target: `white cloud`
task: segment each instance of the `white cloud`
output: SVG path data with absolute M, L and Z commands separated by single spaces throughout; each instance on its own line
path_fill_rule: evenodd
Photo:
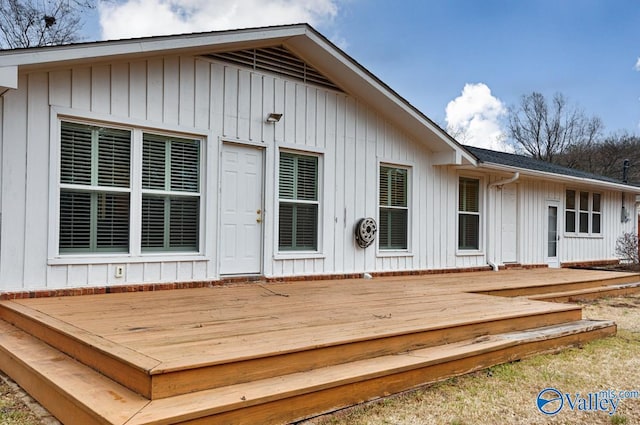
M 637 60 L 635 65 L 634 68 L 636 71 L 640 71 L 640 56 Z
M 329 21 L 338 14 L 338 0 L 126 0 L 113 2 L 99 2 L 99 13 L 103 39 L 116 39 L 230 29 L 297 23 L 307 23 L 318 25 Z
M 513 151 L 505 142 L 506 136 L 500 122 L 507 110 L 502 101 L 492 95 L 489 87 L 481 82 L 476 84 L 465 84 L 461 95 L 448 103 L 446 109 L 447 131 L 462 143 L 474 146 L 503 151 Z

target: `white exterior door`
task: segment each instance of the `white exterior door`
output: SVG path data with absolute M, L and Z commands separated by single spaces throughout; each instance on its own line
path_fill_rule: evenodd
M 502 227 L 501 231 L 502 263 L 513 263 L 517 262 L 517 186 L 513 184 L 503 186 L 502 191 Z
M 221 258 L 220 271 L 221 275 L 233 275 L 258 274 L 262 272 L 262 253 L 263 241 L 262 237 L 263 183 L 263 151 L 258 148 L 225 143 L 222 152 L 220 209 L 221 215 L 221 245 L 220 254 Z
M 547 218 L 546 251 L 545 255 L 547 264 L 551 267 L 557 268 L 560 267 L 559 252 L 559 202 L 550 201 L 547 205 Z

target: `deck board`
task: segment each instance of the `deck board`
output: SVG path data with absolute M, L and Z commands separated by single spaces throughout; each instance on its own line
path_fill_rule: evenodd
M 429 352 L 442 354 L 462 341 L 485 341 L 484 337 L 576 323 L 582 318 L 582 309 L 576 305 L 551 303 L 523 297 L 508 298 L 513 294 L 547 293 L 561 287 L 564 292 L 572 285 L 589 289 L 608 279 L 611 285 L 640 280 L 636 274 L 568 270 L 516 271 L 467 273 L 363 279 L 240 284 L 168 291 L 121 293 L 72 297 L 21 299 L 0 302 L 0 317 L 51 346 L 91 368 L 91 372 L 107 378 L 150 401 L 148 414 L 166 417 L 158 423 L 173 423 L 174 419 L 208 423 L 201 415 L 213 407 L 206 395 L 225 394 L 237 384 L 246 389 L 313 371 L 325 368 L 335 389 L 311 388 L 312 393 L 271 401 L 266 393 L 262 404 L 233 412 L 233 399 L 216 420 L 221 423 L 240 420 L 251 423 L 251 415 L 277 423 L 286 419 L 282 414 L 292 402 L 308 403 L 309 413 L 344 404 L 343 392 L 358 388 L 357 398 L 379 395 L 391 388 L 400 391 L 414 385 L 543 350 L 579 343 L 615 332 L 615 326 L 555 339 L 497 348 L 464 359 L 452 360 L 448 366 L 421 367 L 404 371 L 390 371 L 388 377 L 365 377 L 362 383 L 339 382 L 343 371 L 360 364 L 376 365 L 381 357 L 391 365 L 409 352 L 413 355 Z M 16 365 L 16 373 L 24 375 L 21 381 L 34 390 L 40 386 L 39 378 Z M 39 395 L 48 403 L 76 399 L 74 384 L 71 390 L 48 399 L 48 391 Z M 93 402 L 89 396 L 79 409 L 92 415 L 84 406 Z M 8 365 L 13 364 L 11 354 L 0 359 Z M 55 387 L 54 380 L 42 379 L 43 384 Z M 185 399 L 184 412 L 174 403 Z M 12 351 L 27 350 L 14 342 Z M 165 408 L 174 409 L 177 415 L 166 415 Z M 293 378 L 292 388 L 300 386 Z M 390 369 L 386 362 L 380 370 Z
M 468 292 L 596 279 L 614 276 L 609 272 L 586 272 L 579 270 L 531 270 L 525 271 L 482 272 L 384 278 L 241 285 L 169 291 L 125 293 L 71 297 L 16 300 L 12 302 L 88 335 L 94 335 L 116 352 L 135 353 L 129 361 L 136 362 L 136 356 L 140 356 L 139 367 L 147 369 L 175 369 L 193 364 L 213 364 L 270 353 L 284 353 L 294 351 L 302 346 L 319 347 L 362 339 L 379 338 L 422 330 L 453 327 L 478 322 L 573 310 L 579 307 L 521 299 L 510 299 Z

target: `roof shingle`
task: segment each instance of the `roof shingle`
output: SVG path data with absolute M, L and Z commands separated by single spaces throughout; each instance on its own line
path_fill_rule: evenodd
M 616 179 L 563 166 L 540 160 L 522 155 L 513 154 L 485 149 L 472 146 L 464 145 L 465 150 L 466 149 L 482 162 L 514 167 L 524 169 L 561 175 L 572 177 L 589 179 L 618 184 L 625 184 L 620 180 Z

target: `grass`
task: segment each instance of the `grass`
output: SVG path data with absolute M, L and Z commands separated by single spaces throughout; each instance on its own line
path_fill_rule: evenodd
M 468 375 L 454 378 L 396 396 L 358 406 L 308 421 L 306 425 L 363 425 L 386 424 L 403 425 L 424 424 L 465 425 L 491 423 L 512 424 L 640 424 L 640 399 L 629 399 L 621 401 L 614 415 L 602 412 L 578 412 L 565 408 L 557 415 L 549 417 L 540 413 L 535 404 L 538 393 L 544 388 L 552 387 L 575 397 L 576 393 L 584 394 L 606 390 L 640 390 L 639 372 L 640 368 L 640 294 L 628 297 L 599 300 L 584 305 L 586 318 L 615 320 L 618 325 L 618 334 L 614 337 L 594 341 L 581 348 L 574 348 L 555 354 L 535 356 L 518 362 L 500 365 Z
M 36 415 L 25 403 L 23 399 L 23 395 L 13 387 L 6 383 L 4 380 L 0 379 L 0 424 L 7 425 L 40 425 L 41 423 L 40 419 Z
M 381 424 L 408 425 L 440 424 L 445 425 L 470 425 L 490 423 L 513 424 L 590 424 L 616 425 L 640 424 L 640 399 L 623 400 L 614 415 L 598 412 L 576 412 L 564 409 L 556 416 L 546 417 L 537 410 L 535 402 L 538 393 L 544 388 L 553 387 L 563 392 L 584 394 L 607 389 L 620 390 L 640 390 L 639 370 L 640 366 L 640 294 L 626 297 L 601 300 L 585 304 L 585 318 L 616 320 L 619 333 L 614 337 L 594 341 L 581 348 L 570 349 L 557 354 L 535 356 L 522 361 L 495 366 L 469 375 L 453 378 L 416 390 L 393 396 L 307 421 L 306 425 L 377 425 Z M 20 393 L 0 379 L 0 424 L 15 425 L 42 425 L 42 421 L 26 406 Z

